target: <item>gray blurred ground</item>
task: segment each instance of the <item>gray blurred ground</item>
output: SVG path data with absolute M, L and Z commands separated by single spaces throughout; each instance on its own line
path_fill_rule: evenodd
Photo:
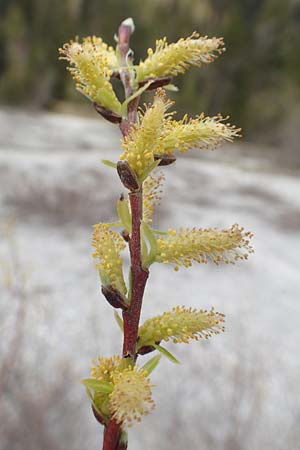
M 300 372 L 299 349 L 300 340 L 299 313 L 300 190 L 299 169 L 284 157 L 284 149 L 262 149 L 240 144 L 200 155 L 198 151 L 187 157 L 180 156 L 176 164 L 164 169 L 166 179 L 162 203 L 156 214 L 156 226 L 164 228 L 180 226 L 227 227 L 237 222 L 254 233 L 255 255 L 235 266 L 198 266 L 175 273 L 172 268 L 161 265 L 153 266 L 145 297 L 143 319 L 179 304 L 204 308 L 214 307 L 226 314 L 226 333 L 205 342 L 168 346 L 183 363 L 176 367 L 164 359 L 153 376 L 157 409 L 129 432 L 131 450 L 158 449 L 297 450 L 300 442 L 299 421 L 300 417 L 299 382 Z M 91 257 L 90 239 L 93 222 L 115 220 L 114 203 L 123 189 L 113 170 L 99 163 L 102 158 L 117 160 L 119 153 L 119 136 L 115 128 L 99 120 L 42 113 L 34 114 L 2 110 L 0 114 L 0 200 L 1 222 L 0 261 L 2 270 L 0 327 L 1 331 L 2 373 L 0 366 L 2 405 L 0 450 L 33 450 L 100 449 L 100 430 L 90 413 L 89 404 L 79 380 L 88 375 L 90 360 L 98 354 L 109 354 L 120 352 L 121 336 L 110 309 L 101 296 L 98 276 Z M 13 338 L 22 323 L 21 337 Z

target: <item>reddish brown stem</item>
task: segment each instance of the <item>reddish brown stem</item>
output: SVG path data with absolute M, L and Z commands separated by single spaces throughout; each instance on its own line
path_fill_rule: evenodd
M 124 332 L 123 353 L 123 357 L 130 357 L 134 364 L 136 357 L 136 346 L 142 302 L 144 291 L 148 277 L 148 271 L 143 269 L 142 265 L 141 248 L 141 233 L 140 229 L 142 217 L 142 186 L 139 189 L 129 194 L 132 217 L 132 230 L 129 242 L 131 265 L 131 283 L 130 304 L 127 310 L 123 311 Z M 103 443 L 103 450 L 123 450 L 125 447 L 119 443 L 121 431 L 121 426 L 112 418 L 105 427 Z M 130 124 L 136 122 L 137 118 L 137 110 L 139 102 L 139 97 L 137 97 L 128 104 L 127 113 L 127 118 L 122 120 L 120 127 L 123 136 L 129 134 Z M 119 46 L 124 67 L 126 64 L 126 58 L 129 48 L 129 41 L 132 30 L 128 26 L 120 25 L 119 32 Z M 120 77 L 124 86 L 125 96 L 127 98 L 132 94 L 132 90 L 130 82 L 129 70 L 125 69 L 120 72 Z
M 124 332 L 123 355 L 125 357 L 130 357 L 135 361 L 136 355 L 136 345 L 138 334 L 138 330 L 143 296 L 145 287 L 148 277 L 148 271 L 143 269 L 141 258 L 141 239 L 140 228 L 142 216 L 142 188 L 137 192 L 133 192 L 129 194 L 132 217 L 132 231 L 129 246 L 130 246 L 131 266 L 132 288 L 129 310 L 123 311 Z
M 117 448 L 121 431 L 120 429 L 120 425 L 113 419 L 111 419 L 108 424 L 106 428 L 105 426 L 104 433 L 103 446 L 103 450 L 117 450 Z

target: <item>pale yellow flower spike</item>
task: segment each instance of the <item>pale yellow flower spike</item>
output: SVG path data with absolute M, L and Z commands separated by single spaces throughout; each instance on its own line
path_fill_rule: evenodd
M 161 133 L 162 133 L 167 109 L 173 104 L 166 96 L 163 90 L 159 89 L 156 93 L 153 105 L 146 108 L 144 114 L 139 113 L 139 124 L 132 125 L 130 132 L 121 142 L 124 151 L 120 157 L 121 160 L 127 160 L 130 166 L 139 177 L 143 174 L 148 167 L 154 162 L 154 155 L 159 149 Z
M 101 381 L 112 382 L 112 373 L 118 371 L 122 360 L 119 355 L 115 355 L 111 357 L 98 356 L 97 360 L 94 360 L 93 363 L 94 364 L 91 369 L 91 377 Z
M 132 426 L 133 422 L 136 421 L 140 422 L 143 415 L 148 414 L 155 406 L 153 401 L 150 380 L 147 372 L 135 366 L 134 369 L 130 366 L 121 372 L 113 373 L 112 379 L 113 377 L 114 390 L 109 396 L 109 408 L 115 420 L 122 425 L 123 428 Z
M 152 218 L 155 206 L 159 206 L 161 198 L 160 194 L 162 193 L 161 186 L 165 178 L 163 173 L 161 172 L 158 174 L 150 174 L 146 179 L 143 184 L 143 218 L 144 222 L 148 223 L 152 223 Z
M 102 283 L 104 286 L 111 285 L 124 295 L 126 294 L 126 287 L 123 276 L 122 265 L 122 259 L 120 256 L 120 252 L 125 249 L 126 246 L 124 241 L 118 233 L 110 229 L 108 224 L 102 223 L 94 225 L 94 231 L 92 240 L 92 244 L 95 248 L 93 255 L 94 258 L 99 259 L 99 261 L 96 265 L 99 271 Z
M 214 37 L 209 39 L 207 36 L 201 37 L 195 32 L 189 37 L 180 39 L 175 43 L 168 44 L 166 38 L 160 39 L 156 41 L 156 50 L 148 49 L 148 57 L 136 67 L 137 79 L 139 82 L 149 77 L 160 77 L 170 75 L 175 76 L 186 71 L 191 66 L 200 66 L 204 63 L 211 63 L 220 54 L 224 51 L 224 43 L 222 39 Z
M 188 343 L 190 339 L 199 340 L 201 337 L 207 339 L 214 334 L 218 334 L 223 331 L 224 315 L 214 311 L 199 310 L 182 306 L 176 306 L 171 311 L 165 312 L 161 315 L 149 319 L 140 327 L 138 344 L 139 348 L 162 341 L 167 341 L 171 340 L 175 343 Z
M 199 229 L 195 228 L 191 229 L 185 229 L 181 228 L 177 231 L 173 229 L 168 230 L 168 237 L 157 239 L 157 247 L 158 247 L 156 259 L 157 262 L 177 264 L 175 268 L 178 271 L 178 266 L 182 265 L 186 267 L 190 267 L 192 262 L 205 263 L 210 259 L 217 264 L 221 262 L 232 263 L 240 259 L 247 259 L 249 254 L 254 252 L 248 240 L 252 237 L 252 233 L 243 231 L 245 230 L 236 224 L 230 228 L 225 230 L 209 229 Z
M 77 89 L 86 95 L 93 101 L 98 103 L 102 106 L 121 115 L 121 104 L 117 98 L 110 82 L 110 78 L 117 65 L 117 60 L 114 50 L 103 42 L 101 38 L 93 37 L 88 37 L 83 39 L 82 44 L 77 41 L 64 44 L 63 48 L 58 50 L 62 56 L 61 59 L 66 59 L 70 64 L 69 70 L 76 82 Z
M 91 377 L 104 382 L 112 383 L 113 378 L 113 374 L 121 370 L 122 363 L 122 359 L 119 355 L 115 355 L 111 357 L 104 357 L 98 356 L 97 360 L 93 360 L 93 365 L 91 369 Z M 108 415 L 109 415 L 109 412 L 107 404 L 107 394 L 102 392 L 94 392 L 94 402 L 99 409 L 100 410 Z
M 117 355 L 110 357 L 98 357 L 91 369 L 91 377 L 97 380 L 111 383 L 113 391 L 109 394 L 95 391 L 94 400 L 96 404 L 100 409 L 113 417 L 124 427 L 133 425 L 133 421 L 140 421 L 142 416 L 148 413 L 154 406 L 152 396 L 150 380 L 146 371 L 136 366 L 133 369 L 131 365 L 128 366 L 125 360 Z
M 203 113 L 201 115 L 193 119 L 186 116 L 181 121 L 170 120 L 165 123 L 165 127 L 158 154 L 173 154 L 174 150 L 177 149 L 181 152 L 185 152 L 191 148 L 208 149 L 212 149 L 225 142 L 232 142 L 235 137 L 240 137 L 240 129 L 227 123 L 222 123 L 226 120 L 220 115 L 212 117 L 205 117 Z
M 118 70 L 118 62 L 115 50 L 110 46 L 103 42 L 102 38 L 94 36 L 88 37 L 83 38 L 83 45 L 85 49 L 90 51 L 94 53 L 99 59 L 104 58 L 107 60 L 108 67 L 112 70 Z

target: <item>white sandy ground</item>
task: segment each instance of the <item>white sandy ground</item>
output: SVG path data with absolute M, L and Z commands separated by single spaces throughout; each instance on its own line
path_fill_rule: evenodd
M 158 448 L 162 450 L 205 448 L 236 450 L 242 448 L 234 443 L 238 433 L 248 442 L 244 448 L 255 450 L 296 450 L 299 433 L 297 423 L 300 413 L 300 361 L 299 356 L 300 334 L 300 286 L 299 265 L 300 243 L 300 184 L 298 172 L 284 171 L 253 156 L 243 157 L 243 146 L 220 149 L 200 159 L 180 156 L 176 164 L 164 169 L 166 180 L 163 199 L 157 215 L 156 225 L 165 228 L 178 226 L 227 227 L 236 222 L 254 233 L 253 245 L 256 253 L 235 266 L 196 266 L 176 272 L 170 267 L 158 264 L 152 268 L 143 308 L 143 319 L 179 304 L 203 308 L 213 307 L 226 314 L 226 333 L 205 342 L 168 346 L 183 363 L 178 367 L 164 359 L 153 376 L 156 410 L 130 432 L 131 450 Z M 40 370 L 48 374 L 58 357 L 73 362 L 74 378 L 70 389 L 77 395 L 82 394 L 80 412 L 68 411 L 80 418 L 74 431 L 79 442 L 85 442 L 85 449 L 99 449 L 99 428 L 90 415 L 88 402 L 78 380 L 88 375 L 90 360 L 98 354 L 111 354 L 120 352 L 121 335 L 112 318 L 111 310 L 99 293 L 100 287 L 97 273 L 93 266 L 90 247 L 91 225 L 98 221 L 114 220 L 112 201 L 124 190 L 113 170 L 100 164 L 100 158 L 118 159 L 119 137 L 113 126 L 97 120 L 51 114 L 31 114 L 0 111 L 0 200 L 1 222 L 12 217 L 16 219 L 15 234 L 20 259 L 30 274 L 30 288 L 38 294 L 45 308 L 42 322 L 28 323 L 28 331 L 32 343 L 39 339 L 47 356 L 47 368 L 39 361 Z M 5 260 L 7 243 L 1 238 L 0 257 Z M 257 393 L 259 405 L 251 410 L 251 402 Z M 28 363 L 35 364 L 35 354 L 28 352 Z M 9 320 L 3 335 L 9 332 Z M 294 436 L 287 447 L 287 437 Z

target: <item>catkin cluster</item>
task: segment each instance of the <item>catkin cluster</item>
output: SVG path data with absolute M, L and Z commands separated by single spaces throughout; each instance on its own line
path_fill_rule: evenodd
M 115 312 L 116 321 L 124 334 L 123 356 L 100 357 L 93 363 L 90 378 L 83 380 L 98 420 L 107 427 L 114 420 L 123 431 L 151 411 L 154 406 L 152 387 L 149 376 L 158 364 L 162 354 L 174 362 L 179 362 L 168 350 L 161 346 L 161 342 L 188 343 L 192 340 L 206 339 L 224 330 L 224 314 L 211 310 L 179 306 L 147 320 L 139 327 L 139 317 L 145 283 L 141 288 L 142 279 L 138 275 L 147 275 L 153 263 L 172 264 L 177 271 L 180 266 L 188 268 L 194 263 L 234 263 L 239 260 L 245 260 L 253 251 L 250 241 L 252 234 L 236 224 L 227 229 L 203 228 L 198 227 L 161 230 L 153 227 L 153 211 L 160 202 L 165 173 L 155 170 L 158 165 L 164 170 L 171 170 L 178 154 L 193 149 L 205 150 L 214 148 L 225 142 L 230 142 L 240 135 L 240 130 L 220 115 L 209 117 L 202 112 L 195 117 L 184 116 L 178 120 L 173 119 L 175 112 L 170 110 L 174 102 L 168 98 L 165 89 L 176 90 L 172 79 L 192 67 L 210 63 L 225 50 L 222 38 L 202 36 L 195 32 L 190 36 L 169 44 L 166 38 L 158 39 L 154 49 L 148 49 L 147 57 L 136 65 L 130 51 L 123 52 L 128 38 L 134 30 L 133 19 L 127 19 L 120 25 L 118 42 L 115 48 L 109 47 L 101 38 L 93 36 L 67 43 L 59 50 L 61 59 L 67 60 L 70 72 L 75 81 L 77 89 L 92 101 L 96 111 L 109 121 L 119 124 L 122 131 L 121 146 L 122 150 L 118 162 L 104 160 L 105 164 L 115 169 L 124 187 L 129 190 L 129 195 L 122 194 L 118 200 L 116 221 L 110 224 L 102 223 L 94 225 L 92 244 L 104 296 L 113 307 L 122 309 L 123 319 Z M 142 109 L 134 109 L 144 91 L 156 89 L 153 101 Z M 121 253 L 128 247 L 131 266 L 126 277 Z M 149 352 L 158 352 L 141 367 L 136 365 L 137 358 Z M 127 98 L 120 99 L 114 90 L 115 83 L 122 81 Z M 134 336 L 131 352 L 126 352 L 126 344 Z M 133 299 L 138 300 L 133 308 Z
M 113 418 L 124 427 L 131 427 L 134 421 L 140 421 L 142 416 L 149 413 L 154 406 L 154 402 L 152 398 L 152 387 L 147 370 L 131 365 L 127 366 L 118 355 L 111 357 L 98 357 L 91 370 L 91 375 L 95 380 L 108 382 L 111 386 L 110 392 L 105 393 L 97 391 L 94 397 L 95 407 L 109 418 Z

